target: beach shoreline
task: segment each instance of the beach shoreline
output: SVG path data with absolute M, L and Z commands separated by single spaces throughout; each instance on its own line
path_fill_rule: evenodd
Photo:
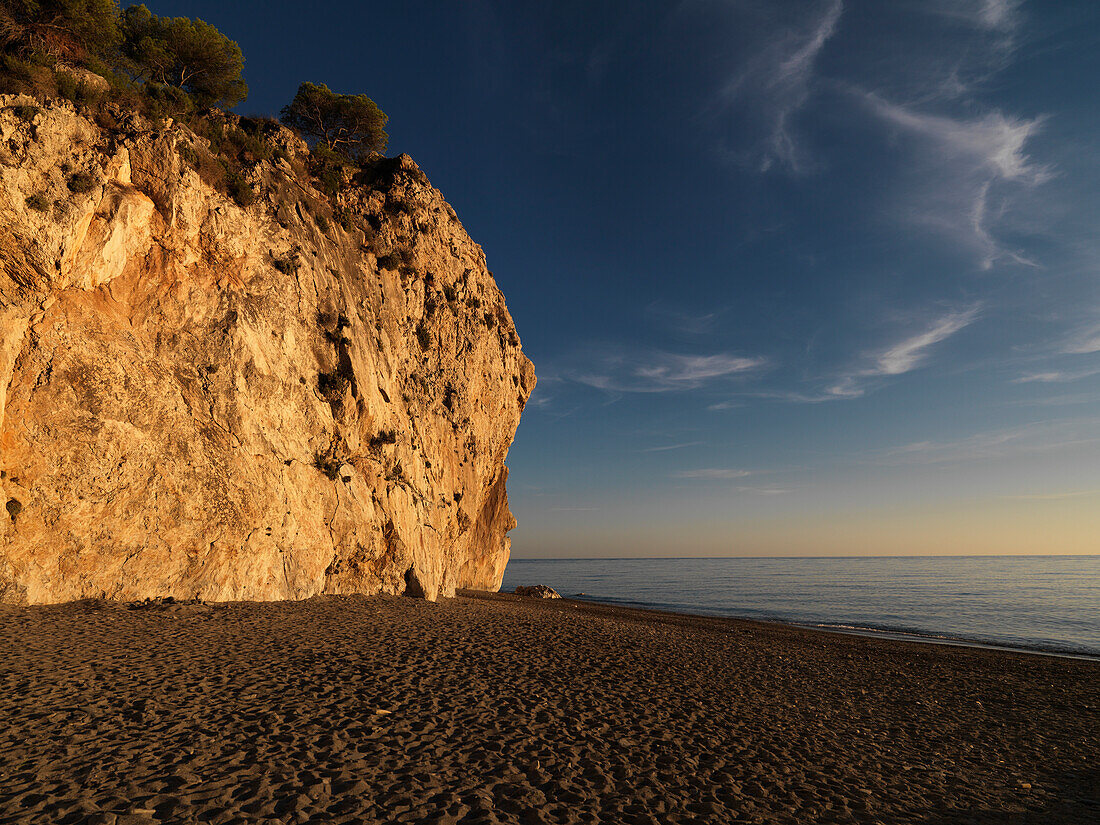
M 6 724 L 0 734 L 0 822 L 410 822 L 752 822 L 1081 823 L 1100 816 L 1095 744 L 1100 736 L 1100 669 L 1094 661 L 840 633 L 762 621 L 681 614 L 571 600 L 530 600 L 506 594 L 466 593 L 437 603 L 394 597 L 323 597 L 300 602 L 128 606 L 99 601 L 0 610 L 0 692 Z
M 775 625 L 817 632 L 833 633 L 911 643 L 952 646 L 1073 659 L 1100 663 L 1100 654 L 1037 646 L 1001 644 L 980 639 L 946 635 L 937 635 L 929 631 L 903 630 L 866 626 L 807 623 L 779 618 L 761 618 L 722 612 L 698 612 L 688 608 L 681 610 L 649 605 L 645 603 L 607 600 L 585 594 L 576 594 L 562 599 L 580 603 L 643 611 L 651 613 L 689 616 L 699 618 L 728 619 L 732 621 Z M 476 597 L 480 595 L 467 592 L 467 596 Z

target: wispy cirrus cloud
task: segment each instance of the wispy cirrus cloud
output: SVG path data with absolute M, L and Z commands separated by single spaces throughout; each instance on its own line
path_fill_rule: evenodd
M 671 474 L 673 478 L 680 479 L 707 480 L 732 480 L 742 478 L 751 475 L 751 471 L 729 468 L 702 468 L 677 471 Z
M 983 27 L 993 30 L 1006 31 L 1015 29 L 1019 22 L 1019 9 L 1023 0 L 979 0 L 976 18 Z
M 605 391 L 631 393 L 654 393 L 693 390 L 719 380 L 726 380 L 758 370 L 768 363 L 763 357 L 749 357 L 728 353 L 705 355 L 681 354 L 658 350 L 645 350 L 636 352 L 606 352 L 581 369 L 566 373 L 570 380 Z
M 948 158 L 962 159 L 1000 179 L 1018 181 L 1025 183 L 1041 183 L 1049 179 L 1052 173 L 1049 168 L 1033 163 L 1025 151 L 1026 142 L 1039 131 L 1045 118 L 1014 118 L 995 111 L 973 119 L 960 119 L 938 114 L 923 112 L 885 100 L 873 93 L 864 93 L 864 99 L 874 113 L 887 122 L 929 139 Z
M 870 355 L 871 365 L 844 376 L 826 390 L 826 397 L 843 398 L 856 398 L 865 394 L 867 382 L 876 378 L 900 375 L 911 371 L 923 365 L 930 355 L 929 350 L 935 345 L 941 343 L 969 325 L 978 317 L 979 308 L 973 307 L 969 309 L 951 312 L 938 318 L 922 332 L 904 339 L 893 345 Z
M 1007 239 L 1009 229 L 1034 228 L 1023 216 L 1035 209 L 1019 196 L 1023 191 L 1047 182 L 1055 174 L 1054 166 L 1036 162 L 1031 156 L 1035 137 L 1043 131 L 1047 116 L 1020 117 L 982 102 L 990 81 L 1012 64 L 1024 19 L 1021 0 L 901 0 L 902 14 L 911 15 L 918 26 L 928 26 L 927 16 L 938 19 L 941 38 L 898 39 L 899 50 L 883 61 L 881 76 L 869 81 L 865 76 L 847 87 L 882 125 L 886 126 L 895 145 L 907 153 L 887 194 L 894 203 L 886 208 L 903 222 L 921 225 L 954 240 L 961 247 L 972 251 L 981 270 L 990 270 L 999 264 L 1039 267 L 1040 261 Z
M 721 482 L 734 481 L 754 475 L 752 471 L 734 468 L 702 468 L 677 471 L 671 474 L 672 478 L 682 480 Z M 781 495 L 793 492 L 789 488 L 772 485 L 736 485 L 731 488 L 726 488 L 736 493 L 766 496 Z
M 638 451 L 644 453 L 650 453 L 663 452 L 682 449 L 700 445 L 705 442 L 700 441 L 687 442 L 644 448 Z
M 1013 203 L 1010 195 L 1022 188 L 1036 187 L 1050 180 L 1055 174 L 1051 166 L 1035 162 L 1028 153 L 1028 144 L 1043 128 L 1046 116 L 1014 117 L 995 110 L 969 119 L 923 110 L 917 107 L 888 101 L 874 92 L 858 92 L 864 104 L 882 122 L 911 139 L 920 180 L 905 196 L 903 216 L 949 235 L 977 251 L 981 268 L 988 270 L 1001 260 L 1036 267 L 1036 261 L 999 241 L 996 229 Z
M 843 10 L 843 0 L 829 0 L 819 5 L 812 16 L 777 31 L 750 62 L 727 83 L 720 95 L 722 111 L 742 118 L 747 110 L 763 127 L 756 132 L 757 143 L 731 150 L 729 154 L 741 162 L 755 162 L 761 172 L 780 165 L 795 173 L 806 171 L 808 161 L 793 131 L 792 119 L 808 100 L 813 90 L 814 68 L 819 55 L 837 29 Z
M 1014 32 L 1020 25 L 1022 0 L 923 0 L 921 8 L 927 12 L 955 20 L 971 27 L 993 33 L 1005 34 Z
M 663 326 L 674 332 L 684 335 L 703 335 L 714 332 L 722 315 L 728 308 L 717 309 L 705 312 L 693 312 L 681 309 L 664 302 L 653 302 L 646 307 L 645 314 L 651 317 Z
M 927 331 L 907 339 L 888 349 L 878 356 L 876 366 L 866 374 L 872 375 L 895 375 L 908 372 L 920 365 L 927 358 L 927 348 L 946 339 L 970 324 L 978 314 L 977 307 L 964 311 L 951 313 L 941 318 Z
M 1012 383 L 1020 384 L 1035 383 L 1064 383 L 1078 380 L 1100 374 L 1100 368 L 1095 369 L 1075 370 L 1053 370 L 1028 373 L 1013 379 Z
M 911 443 L 879 453 L 878 460 L 888 464 L 931 464 L 999 458 L 1021 453 L 1036 453 L 1100 443 L 1100 419 L 1088 418 L 1037 422 L 1022 426 L 979 433 L 953 440 L 937 441 L 930 440 Z
M 1063 354 L 1088 354 L 1100 352 L 1100 324 L 1084 328 L 1073 334 L 1063 347 Z

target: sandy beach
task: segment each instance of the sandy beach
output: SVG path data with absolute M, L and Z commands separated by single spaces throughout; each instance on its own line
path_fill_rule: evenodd
M 1086 823 L 1100 821 L 1100 664 L 1088 661 L 829 634 L 776 625 L 629 610 L 569 601 L 542 602 L 501 595 L 469 594 L 435 604 L 404 598 L 328 597 L 296 602 L 148 606 L 139 609 L 98 601 L 48 607 L 0 608 L 0 823 L 297 823 L 422 822 L 613 823 L 733 822 L 756 823 Z

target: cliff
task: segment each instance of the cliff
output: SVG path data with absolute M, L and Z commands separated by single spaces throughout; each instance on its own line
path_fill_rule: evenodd
M 505 456 L 536 378 L 479 246 L 469 238 L 451 208 L 408 156 L 379 161 L 331 198 L 317 190 L 304 170 L 307 147 L 288 130 L 272 126 L 264 140 L 278 148 L 273 157 L 250 167 L 235 201 L 208 185 L 195 158 L 210 157 L 206 142 L 179 124 L 149 124 L 135 115 L 108 130 L 81 117 L 65 102 L 41 108 L 30 98 L 0 97 L 0 503 L 0 602 L 49 603 L 88 597 L 128 599 L 162 596 L 216 600 L 299 599 L 322 593 L 404 593 L 433 599 L 459 588 L 498 589 L 509 552 Z

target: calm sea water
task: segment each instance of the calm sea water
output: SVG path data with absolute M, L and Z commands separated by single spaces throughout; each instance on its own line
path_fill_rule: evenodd
M 930 641 L 970 641 L 1008 647 L 1100 656 L 1100 556 L 1008 556 L 1000 557 L 628 559 L 512 560 L 505 571 L 503 589 L 508 591 L 520 584 L 547 584 L 570 598 L 578 594 L 595 601 L 691 613 L 773 620 L 837 630 L 913 634 Z

